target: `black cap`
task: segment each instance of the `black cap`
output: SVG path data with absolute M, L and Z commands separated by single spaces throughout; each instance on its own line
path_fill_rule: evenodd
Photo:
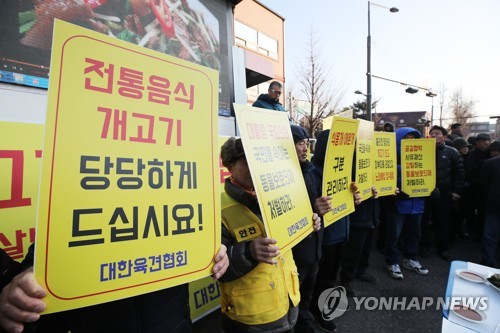
M 490 144 L 486 150 L 491 151 L 500 151 L 500 141 L 494 141 L 494 142 Z
M 489 134 L 483 133 L 481 133 L 476 136 L 476 141 L 483 140 L 488 141 L 486 140 L 491 140 L 491 138 Z
M 296 143 L 302 140 L 306 140 L 308 139 L 308 135 L 306 131 L 301 127 L 296 125 L 291 125 L 291 130 L 294 142 L 295 143 Z
M 462 148 L 470 146 L 469 145 L 469 143 L 463 138 L 459 137 L 457 138 L 456 138 L 452 141 L 453 147 L 457 149 L 457 150 Z
M 245 154 L 242 143 L 240 138 L 230 137 L 223 145 L 221 148 L 221 155 L 222 163 L 226 168 L 230 165 Z

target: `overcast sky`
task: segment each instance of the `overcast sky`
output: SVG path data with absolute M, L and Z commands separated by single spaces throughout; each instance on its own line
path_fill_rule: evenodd
M 399 8 L 399 13 L 392 13 L 387 9 L 371 5 L 372 65 L 372 74 L 398 81 L 437 90 L 443 83 L 449 95 L 460 88 L 465 98 L 476 101 L 475 113 L 481 116 L 473 121 L 487 121 L 490 115 L 500 115 L 499 87 L 500 73 L 500 19 L 500 0 L 473 0 L 380 0 L 376 4 Z M 320 44 L 322 61 L 332 67 L 332 81 L 346 90 L 341 106 L 349 106 L 362 96 L 353 94 L 356 89 L 366 93 L 367 33 L 368 2 L 364 0 L 320 0 L 308 2 L 296 0 L 259 0 L 264 4 L 285 18 L 285 48 L 286 84 L 298 87 L 296 75 L 297 63 L 304 62 L 305 48 L 312 27 Z M 420 91 L 414 95 L 405 93 L 406 86 L 374 78 L 372 82 L 373 100 L 379 100 L 377 112 L 418 111 L 431 111 L 432 99 L 425 96 L 425 91 Z M 439 95 L 434 100 L 434 119 L 439 118 Z

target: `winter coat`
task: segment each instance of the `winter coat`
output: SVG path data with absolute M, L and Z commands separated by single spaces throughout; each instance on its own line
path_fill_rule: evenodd
M 357 205 L 354 212 L 350 214 L 349 218 L 351 227 L 367 229 L 375 229 L 380 223 L 380 210 L 379 203 L 377 199 L 370 198 L 365 200 L 361 204 Z
M 486 210 L 496 212 L 500 212 L 500 157 L 494 157 L 484 162 L 481 171 L 481 179 L 482 190 L 486 192 Z
M 249 245 L 253 239 L 260 236 L 265 237 L 265 230 L 261 217 L 256 198 L 245 192 L 227 179 L 225 186 L 225 191 L 222 195 L 222 242 L 228 249 L 230 265 L 225 275 L 220 279 L 221 295 L 221 311 L 232 320 L 250 326 L 276 323 L 280 324 L 280 319 L 286 315 L 292 305 L 297 306 L 300 300 L 298 274 L 291 251 L 284 253 L 277 259 L 275 265 L 257 262 L 251 255 Z M 249 231 L 244 233 L 238 231 Z
M 465 175 L 466 179 L 470 186 L 476 190 L 479 190 L 480 184 L 480 171 L 483 164 L 490 156 L 489 151 L 484 151 L 477 149 L 473 149 L 469 154 L 465 166 Z
M 440 195 L 450 195 L 453 193 L 461 194 L 464 187 L 465 175 L 462 158 L 459 152 L 454 148 L 443 144 L 436 146 L 436 186 L 439 190 Z
M 311 233 L 296 245 L 292 249 L 294 258 L 300 272 L 302 265 L 307 266 L 319 261 L 321 254 L 321 250 L 323 234 L 323 227 L 320 231 Z M 316 176 L 315 166 L 311 162 L 307 161 L 300 164 L 301 169 L 311 205 L 314 211 L 314 204 L 316 199 L 321 196 L 321 184 Z
M 270 98 L 268 94 L 260 94 L 258 98 L 252 105 L 253 107 L 257 107 L 266 109 L 279 111 L 286 112 L 286 111 L 282 104 L 278 101 L 276 101 Z

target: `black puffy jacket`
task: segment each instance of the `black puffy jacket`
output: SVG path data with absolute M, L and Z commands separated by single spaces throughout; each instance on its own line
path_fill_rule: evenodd
M 500 212 L 500 157 L 494 157 L 484 162 L 480 173 L 482 189 L 486 194 L 486 210 L 494 212 Z
M 313 232 L 292 248 L 294 258 L 300 274 L 302 270 L 302 268 L 318 262 L 321 255 L 322 238 L 324 229 L 322 227 L 321 230 L 317 232 Z M 315 172 L 315 167 L 311 162 L 307 161 L 300 164 L 306 187 L 311 205 L 314 211 L 314 206 L 315 200 L 321 196 L 321 186 Z
M 449 195 L 453 193 L 461 194 L 464 186 L 465 176 L 463 162 L 459 152 L 454 148 L 443 144 L 436 146 L 436 187 L 438 188 L 441 195 Z

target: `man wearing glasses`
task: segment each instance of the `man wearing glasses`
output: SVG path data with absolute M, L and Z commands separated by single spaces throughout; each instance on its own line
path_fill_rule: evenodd
M 279 97 L 281 96 L 282 92 L 282 84 L 276 81 L 272 81 L 270 85 L 267 94 L 262 94 L 258 97 L 257 101 L 254 102 L 252 106 L 267 109 L 279 111 L 286 112 L 285 108 L 283 106 L 279 101 Z

